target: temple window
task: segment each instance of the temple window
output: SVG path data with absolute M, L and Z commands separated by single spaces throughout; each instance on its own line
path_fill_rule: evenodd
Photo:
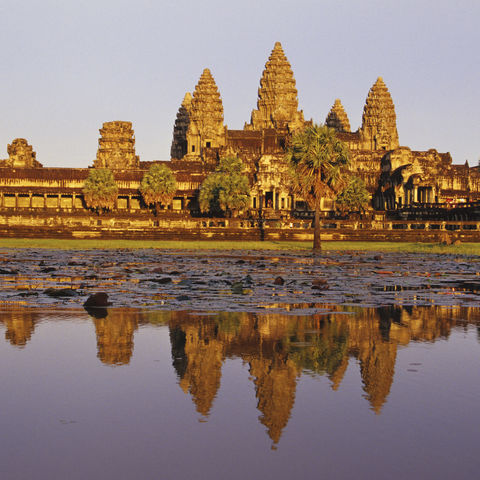
M 211 143 L 212 142 L 208 141 L 206 143 L 206 148 L 210 148 L 211 147 Z
M 192 145 L 192 152 L 195 152 L 195 145 Z

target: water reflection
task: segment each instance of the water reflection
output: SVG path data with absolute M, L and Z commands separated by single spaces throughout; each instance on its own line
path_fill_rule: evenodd
M 101 310 L 105 310 L 105 315 L 100 318 L 92 317 L 96 331 L 98 357 L 103 363 L 111 365 L 123 365 L 129 363 L 133 352 L 133 340 L 135 329 L 137 331 L 140 313 L 136 312 L 122 310 L 118 311 L 113 310 L 107 313 L 105 308 Z
M 42 318 L 41 314 L 32 310 L 26 309 L 19 307 L 21 308 L 14 308 L 7 313 L 1 314 L 0 321 L 4 323 L 6 328 L 5 336 L 6 340 L 10 342 L 10 344 L 19 347 L 24 347 L 31 338 L 35 328 L 35 324 Z
M 94 323 L 97 342 L 97 356 L 103 364 L 114 366 L 128 365 L 131 361 L 134 349 L 134 336 L 139 327 L 149 325 L 169 329 L 172 363 L 182 390 L 191 397 L 199 414 L 208 418 L 220 387 L 223 364 L 227 358 L 239 358 L 247 365 L 255 390 L 260 421 L 265 427 L 274 445 L 278 443 L 290 418 L 295 399 L 298 378 L 303 374 L 328 377 L 332 390 L 339 389 L 350 362 L 359 366 L 365 396 L 375 414 L 380 414 L 389 396 L 394 378 L 397 349 L 411 342 L 433 342 L 440 338 L 448 338 L 453 327 L 480 323 L 480 308 L 448 307 L 413 308 L 391 307 L 365 309 L 324 306 L 330 313 L 302 316 L 272 314 L 228 313 L 205 315 L 182 312 L 147 312 L 134 309 L 110 309 L 91 315 L 75 313 L 77 317 Z M 17 308 L 2 313 L 0 319 L 5 327 L 5 338 L 12 346 L 23 347 L 31 340 L 37 323 L 60 319 L 59 313 Z

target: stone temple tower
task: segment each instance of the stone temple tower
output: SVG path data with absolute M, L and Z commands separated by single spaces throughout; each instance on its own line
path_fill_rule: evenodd
M 360 130 L 362 141 L 362 148 L 368 150 L 393 150 L 399 147 L 399 141 L 396 124 L 396 117 L 394 105 L 390 94 L 382 78 L 383 77 L 379 77 L 368 93 L 362 119 L 362 126 Z
M 33 151 L 33 147 L 29 145 L 26 139 L 21 138 L 17 138 L 12 141 L 12 143 L 7 146 L 7 151 L 9 155 L 9 158 L 7 162 L 7 165 L 14 168 L 32 168 L 43 167 L 36 159 L 36 152 Z
M 340 100 L 336 99 L 326 119 L 325 124 L 331 128 L 333 128 L 339 132 L 350 132 L 350 125 L 348 117 Z
M 225 145 L 226 131 L 223 121 L 223 106 L 219 91 L 209 69 L 205 68 L 194 91 L 189 110 L 190 121 L 188 127 L 186 135 L 187 140 L 188 156 L 193 157 L 201 156 L 203 148 L 218 148 Z
M 251 120 L 250 124 L 245 125 L 245 130 L 261 130 L 271 128 L 286 128 L 293 130 L 303 127 L 304 123 L 303 112 L 298 110 L 298 100 L 296 84 L 290 64 L 285 55 L 280 42 L 276 42 L 263 72 L 258 93 L 257 109 L 252 111 Z
M 190 122 L 190 116 L 192 100 L 192 95 L 188 92 L 187 92 L 178 111 L 174 127 L 173 138 L 171 149 L 171 158 L 180 159 L 184 157 L 188 152 L 187 133 Z
M 135 153 L 135 137 L 131 122 L 121 121 L 114 121 L 110 122 L 105 122 L 100 130 L 101 137 L 99 139 L 99 143 L 96 160 L 94 162 L 94 168 L 108 168 L 112 170 L 133 169 L 139 168 L 139 158 Z

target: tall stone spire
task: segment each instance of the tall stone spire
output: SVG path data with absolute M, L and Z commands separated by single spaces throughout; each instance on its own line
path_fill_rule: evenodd
M 250 124 L 246 125 L 246 129 L 260 130 L 270 128 L 288 127 L 293 130 L 302 127 L 304 123 L 303 112 L 298 110 L 298 101 L 296 84 L 290 64 L 285 55 L 280 42 L 276 42 L 263 72 L 258 93 L 257 109 L 252 111 L 251 120 Z
M 203 148 L 217 148 L 225 144 L 225 131 L 222 100 L 216 84 L 210 71 L 207 67 L 203 72 L 195 89 L 191 103 L 190 116 L 190 122 L 187 133 L 188 151 L 189 155 L 200 155 Z
M 394 105 L 390 94 L 382 78 L 383 77 L 379 77 L 369 91 L 364 109 L 362 121 L 362 126 L 360 130 L 363 141 L 363 148 L 374 150 L 392 150 L 399 147 L 399 140 L 396 125 L 396 117 Z
M 101 137 L 99 139 L 99 143 L 96 160 L 94 162 L 94 168 L 108 168 L 113 170 L 128 169 L 135 169 L 139 168 L 139 158 L 135 153 L 135 137 L 131 122 L 121 121 L 113 121 L 111 122 L 105 122 L 100 130 Z
M 340 100 L 341 99 L 336 99 L 326 119 L 325 124 L 331 128 L 333 128 L 339 132 L 350 132 L 350 125 L 348 117 Z
M 190 115 L 192 99 L 192 95 L 188 92 L 187 92 L 178 111 L 174 125 L 173 138 L 171 148 L 171 157 L 177 159 L 183 158 L 187 153 L 188 146 L 187 145 L 187 138 L 186 136 L 190 122 Z

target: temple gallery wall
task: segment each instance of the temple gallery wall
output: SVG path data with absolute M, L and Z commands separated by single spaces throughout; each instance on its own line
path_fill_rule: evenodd
M 119 191 L 112 214 L 128 224 L 146 222 L 153 227 L 174 225 L 187 227 L 198 212 L 198 190 L 206 176 L 215 169 L 220 158 L 233 155 L 241 159 L 250 183 L 250 209 L 245 216 L 253 221 L 259 208 L 266 219 L 276 220 L 279 228 L 293 228 L 297 214 L 307 208 L 302 199 L 294 194 L 287 179 L 287 166 L 284 155 L 290 136 L 312 122 L 305 119 L 299 107 L 295 78 L 281 44 L 277 41 L 266 63 L 260 82 L 257 103 L 243 129 L 233 131 L 225 125 L 221 95 L 210 70 L 203 71 L 193 92 L 186 92 L 174 122 L 170 161 L 142 161 L 136 154 L 134 128 L 129 121 L 112 121 L 104 123 L 100 131 L 97 155 L 90 167 L 112 169 Z M 433 148 L 426 151 L 415 151 L 401 145 L 397 130 L 394 102 L 385 83 L 380 76 L 367 93 L 360 127 L 352 132 L 350 121 L 340 99 L 335 99 L 324 121 L 350 149 L 352 161 L 351 172 L 365 182 L 371 199 L 369 209 L 371 219 L 412 206 L 423 206 L 423 212 L 438 212 L 440 207 L 467 204 L 480 200 L 480 175 L 476 167 L 453 164 L 449 153 L 439 153 Z M 0 161 L 0 225 L 35 226 L 62 223 L 61 218 L 88 218 L 88 224 L 105 221 L 86 208 L 82 190 L 90 168 L 47 168 L 42 166 L 33 148 L 26 139 L 16 138 L 7 147 L 8 158 Z M 177 181 L 177 190 L 162 218 L 150 218 L 152 213 L 142 201 L 139 189 L 144 174 L 153 163 L 163 163 L 171 169 Z M 326 215 L 334 209 L 333 200 L 324 198 L 321 205 Z M 465 213 L 463 220 L 471 220 L 477 217 Z M 76 222 L 64 220 L 62 229 Z M 209 225 L 204 219 L 200 226 Z

